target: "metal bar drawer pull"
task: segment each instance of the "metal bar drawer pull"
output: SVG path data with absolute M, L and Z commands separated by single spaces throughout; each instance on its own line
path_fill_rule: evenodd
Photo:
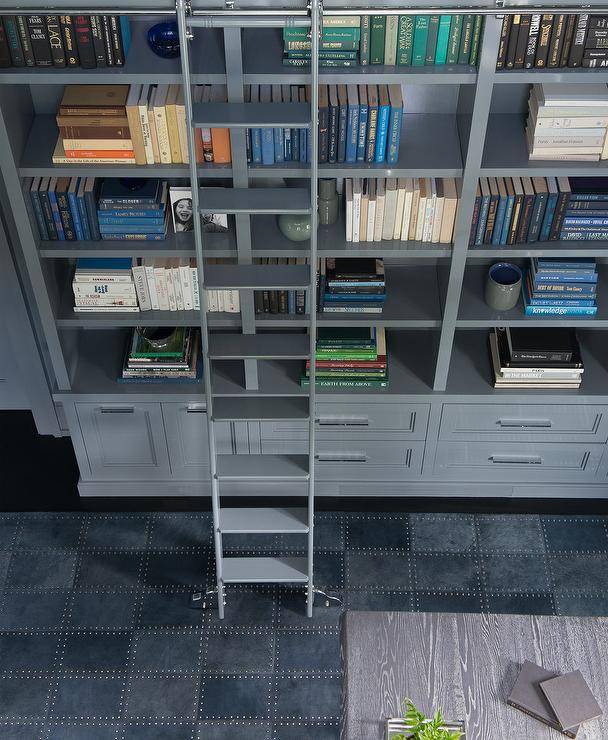
M 186 413 L 203 413 L 207 410 L 206 409 L 204 405 L 198 405 L 194 404 L 186 406 Z
M 135 409 L 134 407 L 100 407 L 100 413 L 105 414 L 129 414 L 134 413 Z
M 320 462 L 349 463 L 354 462 L 359 463 L 363 463 L 367 462 L 367 455 L 364 453 L 333 453 L 318 453 L 315 455 L 315 459 Z
M 520 456 L 498 455 L 492 455 L 487 459 L 494 464 L 531 464 L 538 465 L 542 464 L 542 457 L 533 455 L 527 456 Z
M 551 428 L 552 424 L 551 420 L 547 419 L 499 419 L 497 423 L 501 428 Z
M 361 416 L 361 417 L 350 416 L 348 417 L 319 417 L 318 421 L 319 425 L 326 426 L 369 426 L 369 418 Z

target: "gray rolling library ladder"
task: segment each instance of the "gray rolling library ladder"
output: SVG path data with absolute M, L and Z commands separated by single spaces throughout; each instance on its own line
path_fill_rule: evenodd
M 201 298 L 200 315 L 212 490 L 213 526 L 216 562 L 218 617 L 224 617 L 225 584 L 279 583 L 302 584 L 306 587 L 307 613 L 311 617 L 314 597 L 313 574 L 314 468 L 315 442 L 315 390 L 317 187 L 318 45 L 320 12 L 317 0 L 312 0 L 304 16 L 301 11 L 192 11 L 185 0 L 177 0 L 177 14 L 181 44 L 181 59 L 188 132 L 189 163 L 194 219 L 194 234 Z M 223 27 L 226 46 L 242 27 L 297 26 L 311 27 L 312 49 L 309 103 L 245 104 L 242 65 L 236 61 L 228 76 L 228 103 L 193 104 L 190 45 L 197 43 L 196 28 Z M 245 146 L 244 132 L 247 128 L 268 127 L 307 128 L 311 135 L 311 162 L 307 172 L 310 188 L 248 188 L 247 172 L 235 163 L 247 158 L 235 158 L 232 188 L 199 187 L 195 148 L 196 127 L 229 127 L 233 149 Z M 205 247 L 200 216 L 213 213 L 234 214 L 237 230 L 250 227 L 250 214 L 311 214 L 311 232 L 308 265 L 254 265 L 250 255 L 240 255 L 238 264 L 204 264 Z M 284 333 L 256 334 L 254 324 L 243 321 L 243 333 L 210 333 L 207 318 L 207 290 L 239 289 L 243 301 L 253 301 L 253 290 L 282 290 L 305 289 L 308 293 L 308 334 Z M 213 361 L 244 359 L 246 373 L 256 374 L 255 362 L 260 359 L 286 360 L 291 359 L 312 360 L 308 398 L 247 396 L 238 398 L 214 396 Z M 251 455 L 217 454 L 214 425 L 218 422 L 292 420 L 308 420 L 308 455 Z M 307 485 L 307 506 L 300 508 L 269 508 L 221 507 L 222 485 L 234 481 L 246 485 L 254 496 L 267 481 L 299 482 Z M 263 533 L 307 535 L 306 557 L 223 557 L 223 534 L 242 535 Z

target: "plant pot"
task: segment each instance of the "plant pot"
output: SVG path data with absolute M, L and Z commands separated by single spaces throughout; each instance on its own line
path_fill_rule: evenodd
M 392 740 L 397 736 L 402 734 L 406 737 L 410 737 L 408 734 L 408 729 L 412 729 L 410 724 L 409 726 L 403 718 L 389 718 L 386 722 L 386 740 Z M 451 732 L 458 731 L 462 733 L 461 740 L 466 740 L 464 721 L 458 721 L 456 722 L 450 722 L 445 724 L 442 729 L 450 730 Z

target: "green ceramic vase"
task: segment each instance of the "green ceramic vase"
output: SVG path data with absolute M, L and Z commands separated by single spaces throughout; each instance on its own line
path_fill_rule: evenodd
M 301 242 L 309 239 L 311 231 L 311 218 L 309 214 L 281 214 L 278 218 L 278 227 L 285 237 L 295 242 Z

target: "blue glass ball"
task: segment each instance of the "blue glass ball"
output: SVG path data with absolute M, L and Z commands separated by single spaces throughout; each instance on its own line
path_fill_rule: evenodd
M 178 27 L 176 22 L 161 22 L 151 27 L 147 33 L 147 41 L 152 51 L 157 55 L 163 58 L 169 59 L 179 57 L 180 53 L 180 43 Z

